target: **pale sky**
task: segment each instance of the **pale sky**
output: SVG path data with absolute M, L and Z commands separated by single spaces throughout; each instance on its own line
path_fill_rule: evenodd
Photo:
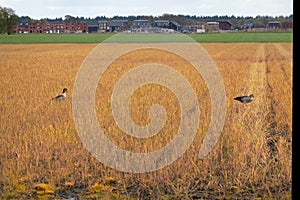
M 254 17 L 258 15 L 279 16 L 281 15 L 288 16 L 293 13 L 293 0 L 122 0 L 51 0 L 0 0 L 0 6 L 14 9 L 18 16 L 28 16 L 34 19 L 62 17 L 69 15 L 81 17 L 89 17 L 93 18 L 97 16 L 103 16 L 112 17 L 116 15 L 122 16 L 135 15 L 146 15 L 159 16 L 163 14 L 176 14 L 203 16 L 224 15 L 245 16 L 252 16 Z

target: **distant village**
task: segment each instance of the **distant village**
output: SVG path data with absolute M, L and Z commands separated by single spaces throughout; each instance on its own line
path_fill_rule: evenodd
M 281 15 L 279 16 L 263 16 L 259 15 L 255 16 L 235 16 L 221 15 L 207 16 L 164 14 L 160 16 L 146 15 L 136 15 L 120 16 L 116 15 L 112 17 L 101 16 L 97 16 L 93 18 L 87 17 L 76 17 L 69 15 L 65 15 L 63 20 L 63 17 L 53 19 L 49 18 L 33 19 L 28 16 L 18 16 L 12 8 L 2 7 L 0 5 L 0 34 L 49 34 L 72 33 L 110 33 L 119 32 L 142 33 L 216 33 L 230 31 L 249 31 L 254 32 L 273 31 L 293 31 L 293 14 L 286 16 Z
M 106 33 L 121 32 L 144 33 L 174 33 L 178 32 L 183 33 L 212 33 L 228 31 L 237 31 L 232 24 L 228 21 L 219 21 L 203 22 L 201 21 L 197 22 L 193 25 L 179 24 L 178 22 L 171 20 L 153 20 L 155 21 L 146 20 L 140 19 L 142 20 L 135 20 L 131 21 L 127 20 L 106 20 L 89 22 L 85 21 L 84 22 L 80 21 L 64 22 L 65 21 L 57 22 L 49 22 L 45 21 L 41 22 L 37 21 L 25 22 L 18 22 L 16 26 L 16 33 L 20 34 L 33 33 L 79 33 Z M 289 22 L 269 21 L 264 28 L 256 28 L 251 24 L 244 24 L 241 28 L 241 30 L 246 31 L 260 32 L 264 31 L 273 30 L 273 31 L 278 30 L 293 30 L 293 22 Z

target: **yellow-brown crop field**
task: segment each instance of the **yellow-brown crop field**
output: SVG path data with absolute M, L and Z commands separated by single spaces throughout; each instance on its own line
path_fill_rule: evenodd
M 150 138 L 140 139 L 127 135 L 119 129 L 112 116 L 110 99 L 113 88 L 122 75 L 132 68 L 155 59 L 159 62 L 172 67 L 182 74 L 189 82 L 193 88 L 199 101 L 200 115 L 198 132 L 193 143 L 183 156 L 169 166 L 154 172 L 135 174 L 120 172 L 105 166 L 90 154 L 81 142 L 75 127 L 72 111 L 72 89 L 80 66 L 95 44 L 53 44 L 19 45 L 0 45 L 0 199 L 26 199 L 30 198 L 57 199 L 69 198 L 92 199 L 237 199 L 291 199 L 292 177 L 292 71 L 292 43 L 208 43 L 202 45 L 214 61 L 223 79 L 226 92 L 226 118 L 222 134 L 214 148 L 206 158 L 198 159 L 198 152 L 210 122 L 211 101 L 209 92 L 203 79 L 189 63 L 173 54 L 155 49 L 145 49 L 128 53 L 115 60 L 108 68 L 99 81 L 96 93 L 96 113 L 99 123 L 107 137 L 118 146 L 129 151 L 143 153 L 157 150 L 163 147 L 173 139 L 178 129 L 181 111 L 175 95 L 165 87 L 154 84 L 148 84 L 133 92 L 130 103 L 131 115 L 136 124 L 143 125 L 149 123 L 148 111 L 152 104 L 161 104 L 167 110 L 167 121 L 161 132 Z M 232 99 L 236 96 L 252 94 L 256 97 L 250 104 L 242 104 Z M 50 99 L 60 93 L 65 86 L 68 90 L 66 101 L 55 102 Z

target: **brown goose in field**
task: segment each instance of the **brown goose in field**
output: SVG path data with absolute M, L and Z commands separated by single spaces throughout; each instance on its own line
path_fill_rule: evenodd
M 243 96 L 235 97 L 234 100 L 241 101 L 239 102 L 246 104 L 244 103 L 249 103 L 253 101 L 254 100 L 254 96 L 255 95 L 251 94 L 248 96 Z
M 62 92 L 62 94 L 55 96 L 57 97 L 52 98 L 52 100 L 60 101 L 61 100 L 65 100 L 66 96 L 66 94 L 68 90 L 67 88 L 64 88 Z

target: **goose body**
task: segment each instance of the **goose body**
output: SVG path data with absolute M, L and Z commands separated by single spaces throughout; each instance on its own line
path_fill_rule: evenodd
M 65 100 L 67 91 L 68 91 L 67 88 L 64 88 L 62 94 L 55 96 L 57 97 L 52 98 L 52 100 L 61 101 L 61 100 Z
M 255 95 L 251 94 L 248 96 L 243 96 L 235 97 L 234 100 L 240 101 L 242 103 L 249 103 L 253 101 L 254 100 L 254 96 Z

